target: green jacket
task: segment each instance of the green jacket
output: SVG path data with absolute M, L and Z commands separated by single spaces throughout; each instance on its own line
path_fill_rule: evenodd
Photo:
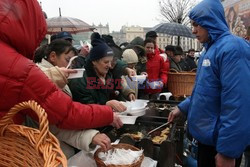
M 87 104 L 91 104 L 92 103 L 97 104 L 101 104 L 103 105 L 112 98 L 111 95 L 114 94 L 114 86 L 112 80 L 113 78 L 111 73 L 109 72 L 106 77 L 106 84 L 104 85 L 99 79 L 96 75 L 94 69 L 87 69 L 87 67 L 82 78 L 73 79 L 69 82 L 69 86 L 71 90 L 73 96 L 73 100 L 76 101 Z
M 125 73 L 125 69 L 127 66 L 127 64 L 123 61 L 118 59 L 116 64 L 114 68 L 112 69 L 110 69 L 110 71 L 115 79 L 120 79 L 122 75 L 126 75 Z

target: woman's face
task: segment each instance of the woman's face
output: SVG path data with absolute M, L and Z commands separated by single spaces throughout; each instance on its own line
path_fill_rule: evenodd
M 54 51 L 52 52 L 51 52 L 49 60 L 50 64 L 51 62 L 54 66 L 63 67 L 67 67 L 68 64 L 70 60 L 74 55 L 75 57 L 75 53 L 74 51 L 70 51 L 67 53 L 65 52 L 61 54 L 58 57 Z
M 146 43 L 145 48 L 147 54 L 152 53 L 154 53 L 154 43 Z
M 98 75 L 102 76 L 106 76 L 106 75 L 111 67 L 112 59 L 113 61 L 113 56 L 108 56 L 104 57 L 96 61 L 94 61 L 92 62 L 95 70 Z
M 131 63 L 127 64 L 127 67 L 131 69 L 135 69 L 137 63 Z
M 57 66 L 60 67 L 67 67 L 68 64 L 70 60 L 74 55 L 75 57 L 75 53 L 72 51 L 70 51 L 70 52 L 66 54 L 64 53 L 59 56 L 57 60 Z

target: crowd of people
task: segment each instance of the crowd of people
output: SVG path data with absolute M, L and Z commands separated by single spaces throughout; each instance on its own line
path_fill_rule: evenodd
M 0 116 L 4 115 L 12 106 L 23 101 L 36 100 L 47 112 L 51 132 L 59 139 L 62 150 L 68 158 L 75 154 L 76 149 L 89 151 L 95 145 L 99 145 L 105 150 L 111 149 L 111 142 L 108 136 L 98 130 L 106 126 L 122 127 L 123 125 L 119 117 L 119 112 L 126 111 L 126 106 L 120 101 L 133 101 L 137 99 L 156 99 L 161 92 L 167 89 L 168 71 L 190 71 L 197 72 L 196 81 L 192 95 L 182 102 L 170 113 L 168 118 L 170 122 L 182 114 L 187 115 L 188 127 L 191 134 L 198 142 L 198 166 L 222 166 L 229 167 L 238 166 L 244 149 L 250 144 L 250 134 L 248 130 L 250 126 L 247 119 L 250 115 L 248 111 L 250 103 L 249 99 L 250 69 L 250 44 L 246 40 L 232 35 L 225 20 L 224 10 L 219 0 L 204 0 L 191 10 L 189 16 L 192 22 L 193 33 L 204 46 L 205 50 L 198 61 L 194 58 L 195 50 L 191 48 L 185 54 L 181 47 L 169 45 L 163 50 L 157 46 L 157 33 L 153 31 L 148 31 L 144 39 L 139 37 L 119 47 L 110 35 L 101 35 L 94 31 L 89 40 L 91 44 L 87 43 L 79 48 L 73 48 L 73 36 L 68 32 L 60 32 L 51 36 L 51 43 L 39 46 L 46 33 L 46 26 L 45 19 L 39 5 L 36 1 L 25 0 L 19 3 L 13 0 L 0 2 L 0 20 L 0 44 L 1 52 L 0 57 L 2 65 L 0 69 Z M 27 110 L 19 114 L 15 121 L 30 126 L 36 126 L 36 119 L 31 112 Z M 85 68 L 83 76 L 79 78 L 68 79 L 69 75 L 77 72 L 77 68 Z M 138 75 L 144 75 L 147 79 L 143 82 L 139 82 L 134 78 Z M 75 55 L 76 57 L 68 69 L 69 63 Z M 22 13 L 22 17 L 16 13 L 17 11 Z

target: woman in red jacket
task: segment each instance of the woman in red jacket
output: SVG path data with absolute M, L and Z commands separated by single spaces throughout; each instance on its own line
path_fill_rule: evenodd
M 59 128 L 72 129 L 79 129 L 100 127 L 111 124 L 118 128 L 122 126 L 120 119 L 113 112 L 111 107 L 98 105 L 86 105 L 74 102 L 64 93 L 55 86 L 47 77 L 30 59 L 33 59 L 33 53 L 45 35 L 47 30 L 45 19 L 38 2 L 33 0 L 24 0 L 20 1 L 12 0 L 0 0 L 0 46 L 1 50 L 0 55 L 0 116 L 4 115 L 8 110 L 16 104 L 24 101 L 33 100 L 37 101 L 45 110 L 47 113 L 50 124 L 56 124 Z M 25 111 L 18 115 L 15 121 L 22 123 L 25 114 L 33 115 L 30 111 Z
M 146 69 L 148 77 L 145 91 L 146 95 L 146 98 L 152 99 L 156 99 L 158 95 L 162 90 L 163 86 L 167 83 L 167 72 L 169 69 L 169 62 L 167 61 L 165 62 L 163 58 L 157 53 L 155 52 L 155 48 L 156 44 L 154 40 L 150 38 L 148 38 L 144 41 L 144 45 L 146 52 L 147 60 Z

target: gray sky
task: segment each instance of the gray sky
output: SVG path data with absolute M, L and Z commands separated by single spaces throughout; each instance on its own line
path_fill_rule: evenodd
M 110 31 L 119 31 L 124 24 L 129 26 L 134 25 L 138 25 L 144 27 L 152 27 L 159 23 L 160 14 L 159 9 L 159 3 L 158 5 L 159 0 L 39 0 L 37 1 L 42 2 L 42 6 L 43 10 L 48 14 L 48 18 L 53 17 L 59 16 L 59 6 L 61 9 L 62 16 L 66 16 L 73 17 L 80 19 L 91 25 L 93 23 L 96 25 L 101 24 L 105 25 L 109 22 Z

